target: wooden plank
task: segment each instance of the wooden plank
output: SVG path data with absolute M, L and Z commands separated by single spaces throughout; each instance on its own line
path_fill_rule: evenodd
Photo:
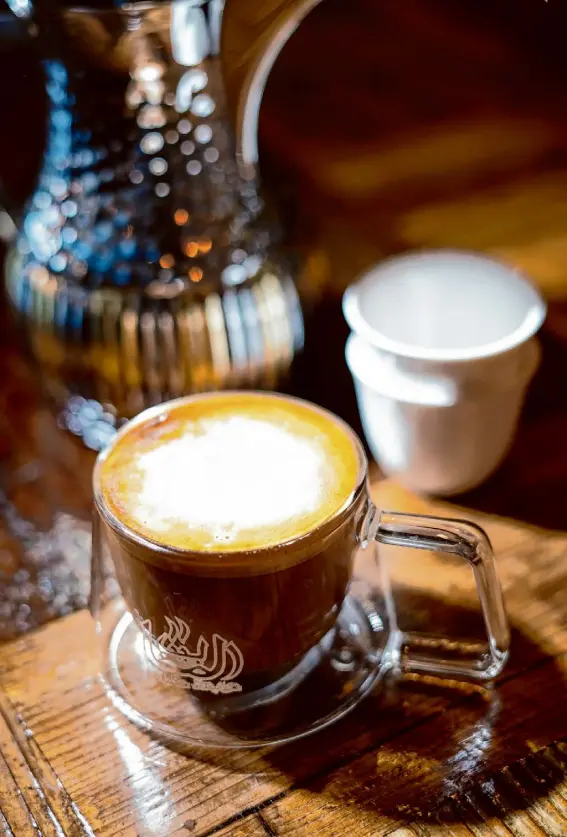
M 325 779 L 322 784 L 296 790 L 262 810 L 262 816 L 279 837 L 306 837 L 314 833 L 323 837 L 342 837 L 351 834 L 367 837 L 371 835 L 404 834 L 406 827 L 411 834 L 436 836 L 449 834 L 482 836 L 495 833 L 501 837 L 563 837 L 567 832 L 564 798 L 567 793 L 567 778 L 564 772 L 556 778 L 555 786 L 534 788 L 532 774 L 540 772 L 540 762 L 557 755 L 559 745 L 554 745 L 519 760 L 497 771 L 485 772 L 477 767 L 465 776 L 466 789 L 459 789 L 455 777 L 439 771 L 435 765 L 425 764 L 415 767 L 417 743 L 412 752 L 402 751 L 403 743 L 399 740 L 392 745 L 398 749 L 397 758 L 381 751 L 369 755 Z M 429 755 L 419 755 L 420 759 L 431 757 L 439 730 L 429 729 Z M 439 793 L 425 803 L 428 782 L 439 782 Z M 411 792 L 414 781 L 417 794 Z M 407 824 L 397 828 L 405 820 Z
M 259 815 L 251 815 L 243 818 L 233 824 L 214 832 L 215 837 L 273 837 L 269 829 Z M 191 837 L 191 834 L 194 830 L 194 821 L 188 820 L 185 824 L 185 828 L 187 832 L 187 837 Z
M 6 744 L 3 733 L 0 742 L 2 749 L 0 756 L 0 831 L 10 837 L 17 835 L 24 837 L 37 837 L 37 823 L 26 803 L 20 786 L 12 773 L 8 762 L 10 757 L 5 751 Z M 45 832 L 46 837 L 53 837 L 56 833 L 51 822 Z M 0 734 L 4 731 L 0 729 Z
M 458 788 L 472 763 L 490 768 L 524 757 L 532 746 L 543 747 L 566 733 L 564 713 L 566 636 L 560 604 L 548 591 L 563 584 L 567 537 L 482 517 L 499 553 L 499 565 L 515 630 L 515 649 L 500 690 L 494 694 L 502 703 L 497 721 L 486 720 L 487 706 L 474 690 L 464 687 L 441 690 L 410 678 L 383 696 L 369 698 L 349 719 L 314 739 L 272 752 L 248 751 L 228 753 L 194 752 L 186 757 L 160 746 L 121 717 L 111 706 L 97 677 L 98 663 L 93 642 L 93 627 L 88 613 L 78 613 L 4 646 L 0 667 L 0 682 L 9 705 L 13 725 L 18 717 L 26 741 L 36 747 L 98 837 L 136 834 L 144 823 L 167 823 L 168 834 L 182 834 L 186 820 L 195 822 L 194 837 L 202 837 L 247 812 L 281 797 L 273 806 L 285 806 L 289 789 L 298 785 L 309 787 L 315 776 L 326 776 L 341 800 L 353 799 L 351 786 L 340 782 L 344 771 L 350 771 L 373 794 L 378 780 L 385 790 L 390 774 L 399 776 L 392 789 L 407 800 L 410 791 L 420 796 L 433 792 L 440 776 Z M 434 556 L 396 549 L 394 568 L 401 590 L 411 581 L 426 603 L 424 618 L 434 617 L 440 598 L 455 600 L 454 612 L 448 607 L 447 630 L 457 630 L 476 595 L 464 570 L 449 561 L 442 572 L 433 571 Z M 385 483 L 374 494 L 382 505 L 447 514 L 448 506 L 434 506 L 400 495 L 400 490 Z M 302 807 L 294 791 L 289 798 L 294 817 L 315 812 L 311 801 Z M 354 806 L 349 828 L 364 821 L 364 810 Z M 475 749 L 492 723 L 492 737 L 479 754 Z M 389 829 L 400 824 L 399 811 L 385 820 Z M 48 797 L 53 808 L 62 809 L 62 800 Z M 279 828 L 274 819 L 267 819 L 269 828 Z
M 2 658 L 5 693 L 11 704 L 11 719 L 19 718 L 25 738 L 47 758 L 61 785 L 50 784 L 45 793 L 53 807 L 62 805 L 61 794 L 68 795 L 84 814 L 93 832 L 99 837 L 152 833 L 187 834 L 185 822 L 195 823 L 192 830 L 196 837 L 239 815 L 241 811 L 264 799 L 266 792 L 276 794 L 281 790 L 281 780 L 274 769 L 266 780 L 261 777 L 264 769 L 261 755 L 255 751 L 232 754 L 199 753 L 188 758 L 161 746 L 131 725 L 113 709 L 96 677 L 97 663 L 88 639 L 92 626 L 87 613 L 80 613 L 48 626 L 45 630 L 5 647 L 7 653 Z M 54 649 L 63 649 L 65 660 L 59 665 L 54 658 Z
M 0 752 L 7 775 L 6 807 L 12 806 L 11 814 L 4 814 L 9 823 L 14 812 L 13 805 L 15 800 L 19 802 L 20 817 L 16 822 L 17 827 L 11 826 L 17 835 L 26 833 L 25 828 L 30 828 L 30 834 L 39 832 L 47 837 L 64 835 L 68 837 L 95 837 L 84 814 L 69 796 L 35 740 L 19 717 L 14 714 L 7 698 L 0 692 Z M 27 812 L 26 822 L 20 819 Z

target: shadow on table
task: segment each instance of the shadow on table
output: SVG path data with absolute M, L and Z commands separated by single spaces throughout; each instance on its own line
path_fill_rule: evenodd
M 566 735 L 564 707 L 567 703 L 567 681 L 556 660 L 542 649 L 536 640 L 514 627 L 511 658 L 497 689 L 489 690 L 465 684 L 443 684 L 431 678 L 405 677 L 364 701 L 351 715 L 316 736 L 275 749 L 249 761 L 256 779 L 275 779 L 288 790 L 276 804 L 276 817 L 294 818 L 295 802 L 288 806 L 286 800 L 297 789 L 308 793 L 310 814 L 315 818 L 317 808 L 331 809 L 340 818 L 343 804 L 345 816 L 354 809 L 373 826 L 381 827 L 385 817 L 408 821 L 433 819 L 458 822 L 473 816 L 504 816 L 507 811 L 523 810 L 550 791 L 566 777 L 567 763 L 565 755 L 549 746 Z M 463 633 L 478 620 L 478 614 L 472 609 L 448 605 L 437 598 L 413 595 L 417 614 L 442 608 L 448 625 L 458 626 Z M 243 753 L 227 751 L 200 752 L 199 759 L 243 772 Z M 270 802 L 266 815 L 274 813 Z
M 326 801 L 343 802 L 380 817 L 389 816 L 405 820 L 428 819 L 463 821 L 474 808 L 488 816 L 503 816 L 506 810 L 524 810 L 566 777 L 567 759 L 544 749 L 565 736 L 566 678 L 557 661 L 521 630 L 512 628 L 512 656 L 497 689 L 485 690 L 459 683 L 446 687 L 430 678 L 406 677 L 397 683 L 390 683 L 386 694 L 363 703 L 364 720 L 356 715 L 313 741 L 313 749 L 331 752 L 339 737 L 351 742 L 349 725 L 374 724 L 376 742 L 352 761 L 305 782 L 297 774 L 294 784 L 321 795 Z M 456 625 L 465 634 L 479 621 L 475 610 L 448 605 L 445 601 L 411 592 L 416 614 L 422 614 L 425 625 L 432 610 L 444 612 L 444 629 L 455 635 Z M 270 755 L 270 761 L 288 772 L 295 759 L 285 748 Z M 296 750 L 295 762 L 301 764 L 301 757 Z M 419 615 L 415 627 L 419 629 Z

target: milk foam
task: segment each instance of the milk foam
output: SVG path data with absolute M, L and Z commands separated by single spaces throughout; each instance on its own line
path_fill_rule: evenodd
M 237 539 L 241 531 L 276 526 L 314 512 L 325 502 L 325 482 L 328 469 L 324 446 L 314 437 L 306 438 L 273 423 L 242 415 L 234 415 L 221 418 L 204 418 L 188 425 L 181 436 L 166 440 L 151 450 L 134 452 L 134 464 L 139 476 L 139 491 L 130 500 L 130 512 L 145 528 L 158 534 L 167 532 L 173 522 L 206 530 L 211 536 L 211 546 L 227 544 Z

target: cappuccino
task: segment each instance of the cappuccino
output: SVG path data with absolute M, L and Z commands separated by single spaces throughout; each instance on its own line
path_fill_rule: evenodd
M 321 526 L 340 510 L 360 482 L 361 463 L 359 449 L 351 433 L 336 418 L 304 402 L 265 394 L 228 393 L 172 403 L 164 411 L 126 431 L 104 462 L 101 474 L 101 487 L 105 502 L 115 518 L 138 535 L 172 549 L 202 552 L 233 552 L 263 549 L 297 539 Z
M 100 660 L 111 698 L 128 717 L 160 738 L 205 746 L 238 746 L 286 741 L 323 727 L 353 708 L 391 669 L 485 682 L 500 672 L 507 656 L 508 630 L 488 540 L 482 531 L 466 522 L 379 511 L 369 496 L 364 450 L 354 433 L 339 419 L 311 404 L 277 395 L 254 393 L 224 393 L 192 396 L 150 409 L 126 426 L 97 460 L 94 473 L 93 564 L 91 608 L 104 657 Z M 425 658 L 411 634 L 398 631 L 390 582 L 373 546 L 380 542 L 411 548 L 434 548 L 460 556 L 474 567 L 489 641 L 488 646 L 451 641 L 454 654 L 446 655 L 448 640 L 425 636 L 432 652 Z M 105 580 L 111 556 L 123 599 L 106 600 Z
M 366 510 L 364 453 L 354 433 L 336 417 L 306 402 L 271 394 L 234 392 L 184 398 L 148 411 L 125 428 L 99 459 L 94 476 L 95 498 L 123 597 L 145 637 L 154 660 L 163 656 L 173 664 L 163 674 L 177 678 L 182 670 L 189 688 L 204 702 L 231 689 L 251 692 L 273 683 L 295 667 L 334 625 L 349 583 L 360 518 Z

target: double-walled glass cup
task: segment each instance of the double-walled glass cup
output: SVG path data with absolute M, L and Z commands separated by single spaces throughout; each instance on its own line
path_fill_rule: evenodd
M 203 553 L 174 549 L 138 535 L 112 512 L 102 490 L 101 473 L 106 458 L 136 427 L 159 420 L 190 401 L 220 397 L 210 394 L 181 399 L 147 410 L 124 428 L 98 459 L 94 470 L 93 577 L 91 610 L 95 620 L 106 686 L 113 701 L 133 722 L 173 742 L 200 746 L 241 747 L 279 743 L 314 732 L 347 713 L 384 678 L 386 673 L 416 672 L 486 683 L 499 675 L 508 657 L 509 631 L 490 543 L 482 530 L 468 522 L 378 510 L 372 503 L 367 485 L 367 461 L 360 441 L 343 421 L 312 406 L 349 436 L 357 450 L 359 470 L 355 488 L 335 514 L 323 524 L 295 539 L 251 551 Z M 487 636 L 486 643 L 474 646 L 456 639 L 409 634 L 398 629 L 395 604 L 378 548 L 381 543 L 436 551 L 460 557 L 473 568 Z M 121 595 L 109 598 L 105 592 L 109 572 L 116 575 Z M 354 568 L 369 562 L 358 560 L 361 554 L 374 566 L 368 577 Z M 263 394 L 256 397 L 293 401 L 282 396 Z

